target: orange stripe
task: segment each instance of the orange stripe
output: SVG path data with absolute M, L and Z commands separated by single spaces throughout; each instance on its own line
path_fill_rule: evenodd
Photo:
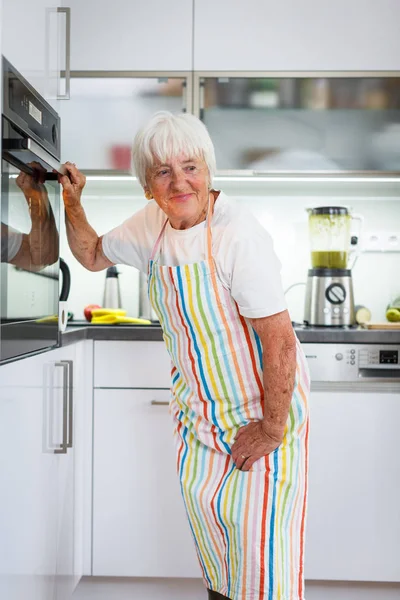
M 211 456 L 210 463 L 208 471 L 208 475 L 204 484 L 200 492 L 199 499 L 200 505 L 203 505 L 203 497 L 208 484 L 211 478 L 213 465 L 215 457 L 215 453 L 212 451 Z M 223 557 L 221 553 L 217 542 L 213 534 L 212 527 L 209 525 L 208 529 L 214 545 L 214 549 L 218 556 L 221 565 L 223 561 Z M 203 518 L 206 518 L 207 511 L 203 511 Z
M 251 361 L 256 382 L 259 389 L 262 408 L 264 408 L 264 389 L 263 384 L 259 376 L 257 366 L 257 360 L 255 355 L 253 343 L 251 341 L 249 330 L 246 322 L 243 316 L 239 312 L 237 304 L 235 302 L 239 318 L 242 325 L 250 353 Z
M 208 422 L 208 408 L 207 403 L 204 398 L 201 387 L 200 382 L 197 375 L 193 354 L 191 349 L 192 343 L 191 338 L 189 334 L 188 328 L 185 322 L 179 305 L 178 298 L 178 292 L 176 287 L 174 278 L 172 273 L 172 269 L 170 266 L 168 270 L 169 272 L 171 281 L 175 291 L 175 303 L 180 320 L 185 332 L 188 343 L 188 353 L 192 368 L 192 372 L 196 381 L 198 396 L 203 405 L 204 417 Z
M 247 481 L 247 489 L 245 505 L 243 513 L 245 516 L 244 528 L 243 539 L 244 551 L 243 570 L 243 587 L 242 585 L 243 600 L 245 600 L 246 596 L 247 586 L 246 588 L 247 572 L 247 550 L 248 528 L 249 511 L 250 495 L 251 487 L 252 472 L 249 472 L 248 477 L 249 481 Z
M 304 550 L 304 539 L 305 519 L 307 499 L 307 489 L 308 467 L 308 449 L 309 427 L 309 423 L 307 419 L 306 437 L 305 442 L 306 461 L 305 459 L 305 487 L 303 501 L 303 506 L 301 523 L 300 538 L 300 564 L 298 582 L 299 598 L 303 598 L 303 590 Z
M 217 302 L 220 315 L 222 319 L 228 338 L 229 346 L 235 367 L 236 374 L 238 378 L 241 391 L 244 399 L 247 400 L 248 398 L 246 392 L 242 375 L 237 359 L 232 337 L 224 311 L 222 310 L 222 306 L 220 297 L 216 281 L 216 269 L 215 264 L 213 260 L 211 260 L 209 265 L 212 282 L 215 295 L 219 302 Z
M 227 472 L 229 464 L 231 458 L 230 455 L 226 455 L 225 465 L 222 477 L 211 500 L 211 507 L 216 524 L 219 530 L 221 535 L 221 539 L 223 540 L 225 549 L 224 560 L 225 571 L 226 577 L 226 582 L 228 579 L 228 567 L 226 559 L 226 554 L 227 548 L 224 533 L 219 523 L 215 510 L 214 504 L 215 498 L 222 484 L 224 478 Z
M 262 522 L 261 540 L 260 547 L 260 577 L 259 596 L 259 600 L 265 600 L 264 588 L 265 580 L 265 555 L 266 533 L 266 521 L 267 509 L 269 493 L 269 485 L 270 465 L 268 460 L 268 467 L 265 473 L 265 481 L 263 505 L 262 516 Z

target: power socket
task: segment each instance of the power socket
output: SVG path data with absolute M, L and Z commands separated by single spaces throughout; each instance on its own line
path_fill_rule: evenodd
M 400 252 L 400 232 L 388 232 L 382 231 L 380 232 L 365 232 L 362 236 L 362 244 L 361 251 L 366 252 Z

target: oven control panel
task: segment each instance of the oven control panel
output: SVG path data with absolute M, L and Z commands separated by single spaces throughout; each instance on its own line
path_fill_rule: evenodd
M 381 379 L 400 380 L 400 345 L 358 344 L 331 344 L 303 343 L 302 347 L 307 358 L 312 381 L 358 381 L 362 379 Z

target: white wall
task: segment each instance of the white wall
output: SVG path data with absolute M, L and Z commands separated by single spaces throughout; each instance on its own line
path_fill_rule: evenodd
M 364 216 L 364 231 L 384 231 L 400 233 L 400 189 L 398 197 L 381 197 L 363 194 L 337 198 L 326 191 L 323 197 L 299 190 L 297 195 L 283 195 L 277 189 L 272 193 L 257 191 L 257 195 L 251 195 L 250 184 L 247 190 L 240 190 L 241 195 L 239 201 L 246 203 L 273 237 L 276 251 L 282 262 L 282 279 L 285 290 L 293 283 L 305 281 L 309 264 L 308 231 L 306 208 L 323 204 L 346 205 Z M 356 303 L 369 307 L 372 313 L 373 320 L 384 320 L 386 306 L 392 297 L 400 295 L 400 253 L 363 253 L 359 259 L 353 272 Z M 83 198 L 83 202 L 89 221 L 99 234 L 104 233 L 121 222 L 145 204 L 145 200 L 138 186 L 130 183 L 105 182 L 96 184 L 88 183 Z M 83 319 L 82 310 L 86 304 L 97 303 L 101 306 L 105 272 L 90 273 L 78 264 L 71 254 L 63 235 L 61 254 L 71 268 L 72 284 L 69 306 L 77 319 Z M 130 316 L 138 316 L 138 272 L 133 268 L 121 266 L 120 282 L 124 307 Z M 303 318 L 304 286 L 298 286 L 288 292 L 287 299 L 292 319 L 301 322 Z M 229 189 L 232 196 L 235 189 Z

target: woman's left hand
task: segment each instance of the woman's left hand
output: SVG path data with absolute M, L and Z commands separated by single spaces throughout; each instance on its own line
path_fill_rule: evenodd
M 240 428 L 236 434 L 235 441 L 231 449 L 232 453 L 232 457 L 237 468 L 243 471 L 249 471 L 252 466 L 256 461 L 272 452 L 281 444 L 282 440 L 272 436 L 268 433 L 265 421 L 258 421 L 252 422 L 247 425 Z

